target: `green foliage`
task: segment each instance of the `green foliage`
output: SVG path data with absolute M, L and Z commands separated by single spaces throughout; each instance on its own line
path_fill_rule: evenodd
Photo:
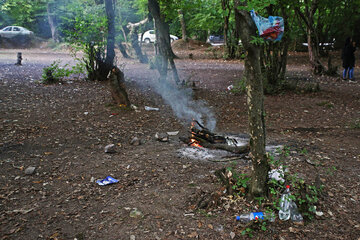
M 73 3 L 73 8 L 72 17 L 67 16 L 63 18 L 62 31 L 67 41 L 72 45 L 73 54 L 77 60 L 81 61 L 81 65 L 85 67 L 89 80 L 96 80 L 96 71 L 99 66 L 99 62 L 103 61 L 105 54 L 105 48 L 107 43 L 106 39 L 107 35 L 107 19 L 105 15 L 103 6 L 90 6 L 83 11 L 91 11 L 92 13 L 85 14 L 81 11 L 77 3 Z M 76 56 L 78 52 L 84 52 L 84 58 L 77 58 Z
M 66 68 L 69 65 L 67 64 L 63 66 L 65 67 L 61 67 L 59 66 L 60 62 L 59 59 L 58 61 L 54 61 L 50 66 L 44 68 L 43 70 L 42 79 L 42 83 L 47 84 L 57 83 L 58 82 L 62 80 L 63 78 L 68 77 L 72 74 L 72 71 Z
M 351 122 L 350 126 L 351 128 L 356 129 L 360 129 L 360 119 L 355 120 L 352 124 Z
M 235 194 L 243 196 L 248 192 L 250 178 L 248 175 L 240 173 L 237 173 L 232 167 L 228 167 L 227 170 L 228 172 L 229 170 L 232 174 L 232 186 L 231 186 L 235 193 Z
M 42 79 L 42 83 L 47 84 L 51 84 L 56 83 L 71 75 L 77 74 L 80 75 L 84 73 L 84 67 L 80 64 L 79 63 L 69 68 L 69 64 L 65 64 L 64 66 L 60 66 L 61 62 L 58 60 L 53 62 L 50 66 L 44 68 L 43 70 Z
M 283 174 L 280 175 L 281 178 L 285 179 L 285 182 L 291 186 L 290 191 L 291 192 L 290 199 L 296 202 L 300 213 L 307 219 L 312 219 L 314 215 L 315 211 L 315 206 L 318 202 L 323 186 L 317 187 L 313 184 L 307 184 L 304 179 L 300 178 L 295 174 L 291 174 L 286 171 L 287 167 L 284 163 L 286 158 L 290 155 L 290 150 L 287 146 L 282 149 L 278 149 L 277 152 L 280 153 L 279 157 L 276 161 L 275 158 L 270 156 L 269 162 L 274 169 L 282 169 Z M 270 198 L 272 199 L 274 208 L 278 210 L 280 209 L 280 198 L 282 193 L 284 189 L 285 183 L 282 183 L 273 179 L 269 179 L 268 186 L 269 184 L 269 190 Z M 302 148 L 301 153 L 303 154 L 307 154 L 307 150 Z
M 237 80 L 234 84 L 232 89 L 231 90 L 232 93 L 237 94 L 241 94 L 246 92 L 246 81 L 245 76 L 242 78 Z

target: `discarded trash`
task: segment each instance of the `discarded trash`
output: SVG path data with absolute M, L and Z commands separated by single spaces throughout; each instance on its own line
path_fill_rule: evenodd
M 279 218 L 284 221 L 289 220 L 291 215 L 290 208 L 291 201 L 290 196 L 290 187 L 288 184 L 286 187 L 285 193 L 282 194 L 280 202 Z
M 229 89 L 229 91 L 233 89 L 234 86 L 233 85 L 229 85 L 227 88 L 228 91 Z
M 274 215 L 270 213 L 258 212 L 254 212 L 250 213 L 245 213 L 235 217 L 237 221 L 246 222 L 250 222 L 250 221 L 262 219 L 263 220 L 270 220 L 268 221 L 273 222 L 275 221 L 275 217 Z
M 303 222 L 303 218 L 299 211 L 298 212 L 298 208 L 295 202 L 293 201 L 291 201 L 290 208 L 291 216 L 291 220 L 294 222 L 299 223 Z
M 159 111 L 159 108 L 156 108 L 145 106 L 145 110 L 148 111 Z
M 112 176 L 108 176 L 104 179 L 102 180 L 98 180 L 95 182 L 99 185 L 104 186 L 102 185 L 107 185 L 115 183 L 119 182 L 118 181 L 118 180 L 111 177 Z
M 171 136 L 175 136 L 180 132 L 178 131 L 174 131 L 172 132 L 167 132 L 167 135 Z
M 284 183 L 285 182 L 284 177 L 284 173 L 286 172 L 281 166 L 280 168 L 271 170 L 268 175 L 269 175 L 269 179 L 273 179 L 282 183 Z
M 130 106 L 131 109 L 135 110 L 139 109 L 138 108 L 136 105 L 132 104 Z
M 130 213 L 130 217 L 135 218 L 142 218 L 144 216 L 143 213 L 136 208 L 134 208 Z
M 155 137 L 157 140 L 161 142 L 165 142 L 169 141 L 169 138 L 167 133 L 160 133 L 156 132 Z
M 276 16 L 270 16 L 267 18 L 260 16 L 253 10 L 249 12 L 251 13 L 250 14 L 257 27 L 260 36 L 266 40 L 275 41 L 280 41 L 283 35 L 284 31 L 284 21 L 282 17 Z
M 115 145 L 114 144 L 110 144 L 104 147 L 106 148 L 104 149 L 105 153 L 115 153 L 116 152 L 115 147 Z

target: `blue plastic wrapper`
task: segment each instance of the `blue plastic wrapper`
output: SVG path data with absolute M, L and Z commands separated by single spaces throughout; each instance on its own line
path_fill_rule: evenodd
M 97 184 L 102 186 L 111 184 L 119 182 L 118 180 L 111 177 L 112 176 L 107 176 L 105 179 L 99 180 L 96 181 Z
M 270 16 L 267 18 L 260 16 L 253 10 L 249 12 L 251 13 L 250 14 L 257 27 L 260 36 L 266 40 L 272 41 L 277 42 L 275 41 L 280 41 L 283 35 L 284 31 L 284 21 L 282 17 L 276 16 Z

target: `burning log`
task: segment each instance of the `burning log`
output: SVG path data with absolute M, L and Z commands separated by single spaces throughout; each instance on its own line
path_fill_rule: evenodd
M 181 137 L 180 140 L 187 144 L 191 146 L 199 147 L 203 147 L 213 149 L 219 149 L 227 151 L 238 154 L 245 153 L 249 152 L 249 144 L 244 145 L 238 147 L 236 139 L 227 139 L 227 138 L 213 133 L 208 129 L 201 125 L 198 121 L 194 121 L 190 129 L 191 131 L 191 137 Z M 195 127 L 195 123 L 202 129 L 200 130 Z M 233 144 L 228 144 L 229 140 L 231 140 Z

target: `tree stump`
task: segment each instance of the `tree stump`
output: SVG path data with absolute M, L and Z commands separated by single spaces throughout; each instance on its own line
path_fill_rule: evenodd
M 124 76 L 123 72 L 117 67 L 115 65 L 110 72 L 109 77 L 108 76 L 110 90 L 112 97 L 114 101 L 117 105 L 125 105 L 126 107 L 130 107 L 130 103 L 126 90 Z

